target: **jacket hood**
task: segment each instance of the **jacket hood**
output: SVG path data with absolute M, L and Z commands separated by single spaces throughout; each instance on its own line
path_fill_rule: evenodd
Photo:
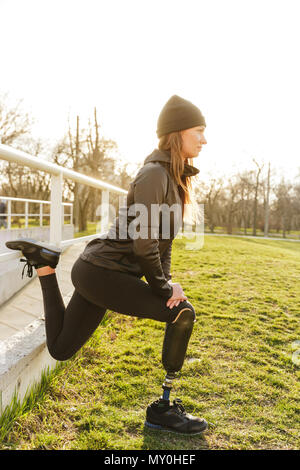
M 155 149 L 150 155 L 148 155 L 144 161 L 144 165 L 150 162 L 161 161 L 161 162 L 165 162 L 170 164 L 171 158 L 171 156 L 170 151 L 166 150 Z M 199 173 L 200 171 L 199 169 L 187 163 L 184 164 L 184 168 L 183 175 L 186 176 L 193 176 Z

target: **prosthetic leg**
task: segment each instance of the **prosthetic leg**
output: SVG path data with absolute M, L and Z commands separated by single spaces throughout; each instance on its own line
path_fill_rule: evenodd
M 165 333 L 162 351 L 162 362 L 166 372 L 165 380 L 163 384 L 163 390 L 164 390 L 162 398 L 164 400 L 169 400 L 169 396 L 172 388 L 173 381 L 176 377 L 176 372 L 180 371 L 183 365 L 190 337 L 193 329 L 193 325 L 196 320 L 193 307 L 191 306 L 190 308 L 184 307 L 178 314 L 174 321 L 166 325 Z
M 193 329 L 193 325 L 195 321 L 195 313 L 192 306 L 182 308 L 173 322 L 166 325 L 165 333 L 162 352 L 162 363 L 167 373 L 163 385 L 163 396 L 148 406 L 147 408 L 145 425 L 153 430 L 167 431 L 176 433 L 193 435 L 201 433 L 207 429 L 208 425 L 206 421 L 202 418 L 195 417 L 186 413 L 181 400 L 175 399 L 172 406 L 169 400 L 170 392 L 172 388 L 172 384 L 177 372 L 181 370 L 185 357 L 189 340 Z

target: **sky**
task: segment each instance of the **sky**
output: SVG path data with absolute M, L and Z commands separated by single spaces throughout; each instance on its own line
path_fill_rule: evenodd
M 300 71 L 298 46 L 300 42 L 298 0 L 180 0 L 25 0 L 0 0 L 0 42 L 1 46 L 0 93 L 8 92 L 12 98 L 25 100 L 23 105 L 36 119 L 34 135 L 54 142 L 66 132 L 68 116 L 74 124 L 78 113 L 83 120 L 91 116 L 96 105 L 103 136 L 117 141 L 120 161 L 141 164 L 157 145 L 156 126 L 159 113 L 167 100 L 175 94 L 191 101 L 201 109 L 207 124 L 206 132 L 207 144 L 193 162 L 203 179 L 225 175 L 247 168 L 254 168 L 252 158 L 266 165 L 270 160 L 275 176 L 293 179 L 299 173 L 300 161 L 299 127 L 300 123 Z

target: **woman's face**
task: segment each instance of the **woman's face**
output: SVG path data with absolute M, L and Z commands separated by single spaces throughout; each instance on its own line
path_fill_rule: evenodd
M 181 134 L 183 142 L 183 146 L 182 150 L 184 159 L 197 157 L 202 148 L 202 145 L 207 144 L 206 138 L 204 136 L 205 126 L 199 126 L 181 131 Z

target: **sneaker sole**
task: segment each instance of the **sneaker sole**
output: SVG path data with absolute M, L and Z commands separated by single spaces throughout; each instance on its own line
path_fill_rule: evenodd
M 62 251 L 60 248 L 55 247 L 45 246 L 40 242 L 25 240 L 16 240 L 12 241 L 9 241 L 5 243 L 8 248 L 15 250 L 20 250 L 25 256 L 33 253 L 38 250 L 44 255 L 45 263 L 48 262 L 52 264 L 57 261 L 58 262 L 59 257 Z
M 177 434 L 183 436 L 192 436 L 201 434 L 208 430 L 208 426 L 206 426 L 203 430 L 195 432 L 188 433 L 177 431 L 174 430 L 160 425 L 153 424 L 147 421 L 144 422 L 145 426 L 152 430 L 159 431 L 169 432 Z
M 32 250 L 38 248 L 36 247 L 43 248 L 51 253 L 60 254 L 61 254 L 61 249 L 57 247 L 44 244 L 41 242 L 34 240 L 25 240 L 19 239 L 21 240 L 13 240 L 9 242 L 6 242 L 5 245 L 13 250 L 21 250 L 21 251 L 27 248 L 27 252 L 30 247 Z
M 25 251 L 29 253 L 33 253 L 36 249 L 41 249 L 42 252 L 50 254 L 60 255 L 62 250 L 61 249 L 56 247 L 44 246 L 42 243 L 38 242 L 32 242 L 24 240 L 16 240 L 14 241 L 6 242 L 6 246 L 11 249 Z

